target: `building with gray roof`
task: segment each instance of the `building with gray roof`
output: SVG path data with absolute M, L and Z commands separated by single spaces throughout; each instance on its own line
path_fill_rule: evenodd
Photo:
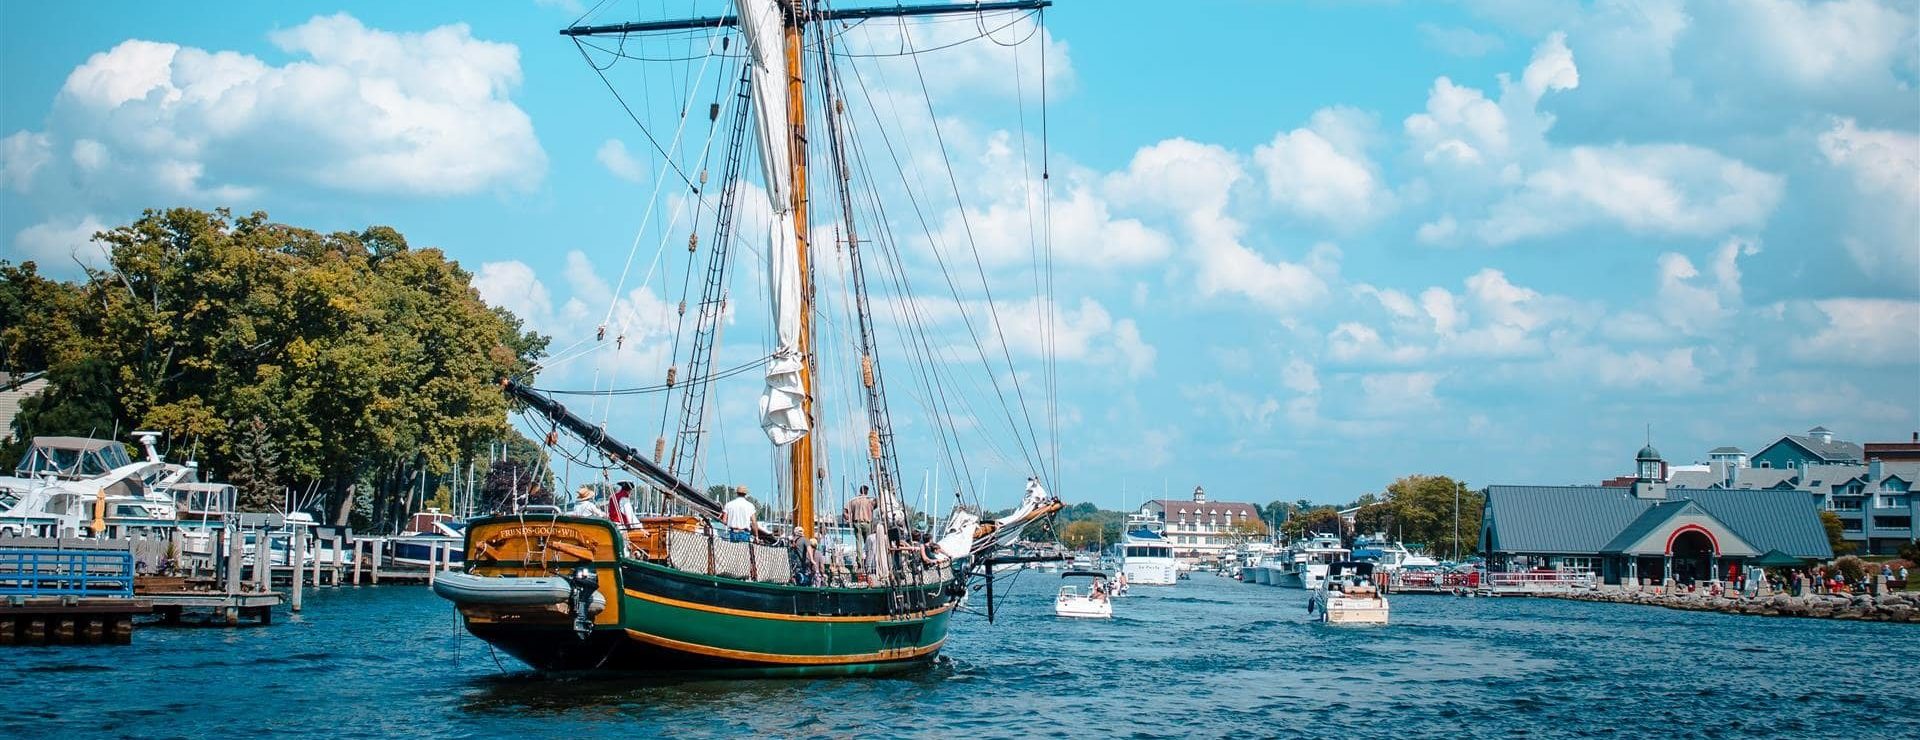
M 1816 495 L 1789 485 L 1747 488 L 1683 487 L 1661 478 L 1664 463 L 1650 446 L 1636 455 L 1636 476 L 1630 486 L 1489 486 L 1485 492 L 1480 548 L 1494 566 L 1512 569 L 1535 567 L 1592 571 L 1607 583 L 1672 580 L 1684 582 L 1725 578 L 1749 560 L 1773 550 L 1806 560 L 1832 558 Z

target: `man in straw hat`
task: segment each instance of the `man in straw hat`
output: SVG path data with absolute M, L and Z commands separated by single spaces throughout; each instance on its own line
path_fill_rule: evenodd
M 597 518 L 606 516 L 604 510 L 596 503 L 597 491 L 591 486 L 584 485 L 579 487 L 576 501 L 568 512 L 572 516 L 593 517 Z

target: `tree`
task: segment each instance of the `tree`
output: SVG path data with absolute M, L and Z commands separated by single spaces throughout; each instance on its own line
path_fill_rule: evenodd
M 1098 546 L 1101 542 L 1102 530 L 1100 523 L 1092 519 L 1082 519 L 1068 523 L 1060 532 L 1059 542 L 1072 550 L 1083 550 Z
M 0 449 L 0 464 L 10 471 L 28 449 L 34 436 L 55 435 L 90 437 L 104 437 L 114 434 L 114 430 L 131 431 L 118 417 L 111 401 L 114 387 L 114 369 L 104 360 L 90 356 L 57 363 L 47 374 L 48 386 L 40 393 L 23 399 L 13 422 L 11 443 Z
M 1248 518 L 1244 518 L 1233 521 L 1227 528 L 1227 532 L 1234 541 L 1241 542 L 1264 538 L 1270 533 L 1268 526 L 1260 520 Z
M 1316 533 L 1340 533 L 1343 525 L 1336 508 L 1330 506 L 1320 506 L 1297 514 L 1284 525 L 1283 530 L 1289 538 L 1296 539 Z
M 1467 488 L 1465 484 L 1445 476 L 1413 475 L 1401 478 L 1388 486 L 1386 497 L 1395 532 L 1408 542 L 1427 544 L 1436 555 L 1450 557 L 1465 557 L 1477 551 L 1484 496 Z M 1456 527 L 1456 501 L 1458 518 Z
M 1837 556 L 1852 554 L 1855 550 L 1855 543 L 1844 538 L 1844 526 L 1838 515 L 1831 511 L 1821 510 L 1819 515 L 1833 554 Z
M 257 512 L 269 511 L 274 507 L 280 488 L 280 468 L 277 449 L 264 421 L 256 416 L 244 427 L 242 439 L 236 447 L 236 461 L 229 480 L 237 489 L 239 496 L 239 508 L 244 511 Z
M 108 252 L 108 267 L 75 284 L 40 278 L 32 263 L 0 263 L 0 364 L 48 363 L 47 407 L 25 419 L 37 434 L 82 423 L 73 412 L 60 425 L 51 425 L 53 403 L 86 404 L 91 417 L 122 420 L 121 428 L 145 427 L 204 444 L 203 468 L 213 480 L 236 473 L 253 436 L 250 419 L 260 419 L 278 452 L 280 485 L 322 492 L 324 513 L 336 523 L 358 512 L 372 527 L 404 516 L 409 495 L 446 477 L 511 432 L 498 379 L 524 373 L 545 349 L 547 338 L 525 331 L 516 316 L 481 302 L 470 275 L 436 249 L 413 249 L 396 230 L 378 225 L 359 232 L 324 233 L 271 222 L 263 212 L 235 218 L 229 211 L 159 210 L 94 237 Z

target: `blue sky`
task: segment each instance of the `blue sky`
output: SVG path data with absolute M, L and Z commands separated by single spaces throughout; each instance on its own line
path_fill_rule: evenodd
M 1855 441 L 1902 439 L 1920 426 L 1920 48 L 1912 2 L 1781 0 L 1677 2 L 1213 2 L 1171 11 L 1167 3 L 1067 0 L 1047 13 L 1044 37 L 1017 23 L 999 38 L 926 55 L 927 88 L 1006 329 L 1007 351 L 1031 391 L 1039 374 L 1024 192 L 1036 186 L 1038 60 L 1046 56 L 1057 276 L 1061 486 L 1067 498 L 1112 504 L 1204 483 L 1217 499 L 1347 501 L 1409 473 L 1444 473 L 1478 484 L 1590 482 L 1625 472 L 1649 424 L 1657 447 L 1684 463 L 1723 443 L 1749 447 L 1820 423 Z M 636 237 L 659 175 L 644 138 L 559 29 L 580 13 L 572 2 L 105 5 L 85 15 L 43 3 L 0 5 L 0 255 L 72 277 L 87 234 L 153 207 L 182 204 L 268 210 L 277 220 L 331 230 L 386 224 L 463 262 L 487 299 L 515 308 L 563 347 L 579 344 L 606 315 L 631 341 L 553 367 L 543 386 L 600 387 L 656 383 L 664 370 L 684 250 L 667 249 L 647 282 L 662 223 Z M 971 346 L 950 356 L 973 476 L 991 502 L 1011 503 L 1026 472 Z M 764 487 L 766 442 L 752 426 L 756 381 L 721 383 L 719 439 L 708 473 Z M 861 60 L 908 148 L 930 165 L 941 159 L 910 62 Z M 967 344 L 897 187 L 887 194 L 910 278 L 943 343 Z M 663 138 L 685 80 L 719 72 L 680 62 L 609 72 Z M 890 364 L 907 478 L 937 464 L 920 404 Z M 643 447 L 659 432 L 660 405 L 647 399 L 593 411 Z M 735 307 L 720 363 L 759 357 L 766 331 L 756 311 Z M 963 225 L 944 181 L 924 189 L 934 230 L 954 249 Z M 860 455 L 852 425 L 824 435 L 833 460 Z M 869 27 L 849 36 L 850 49 L 898 45 L 897 34 Z M 719 4 L 648 0 L 647 17 Z M 976 316 L 986 304 L 977 281 L 958 288 Z M 734 276 L 743 301 L 759 282 L 749 264 Z M 635 4 L 614 2 L 595 19 L 632 19 Z M 921 41 L 968 30 L 915 25 Z M 682 197 L 663 187 L 659 222 Z

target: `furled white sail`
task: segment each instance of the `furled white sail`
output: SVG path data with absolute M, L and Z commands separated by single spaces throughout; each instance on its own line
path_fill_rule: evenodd
M 807 392 L 802 375 L 804 361 L 798 346 L 801 323 L 801 277 L 795 243 L 791 173 L 791 144 L 786 83 L 784 26 L 782 12 L 775 0 L 737 0 L 741 29 L 748 47 L 756 134 L 771 211 L 767 251 L 771 310 L 776 330 L 776 346 L 766 369 L 766 386 L 761 399 L 762 426 L 774 444 L 785 446 L 806 436 L 810 426 L 803 403 Z

